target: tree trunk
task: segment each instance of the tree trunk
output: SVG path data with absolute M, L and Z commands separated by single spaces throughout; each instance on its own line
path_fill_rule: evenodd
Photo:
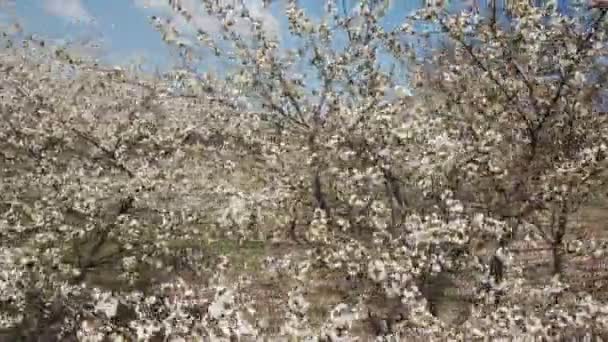
M 568 208 L 567 203 L 563 203 L 561 209 L 558 220 L 557 224 L 557 228 L 554 234 L 554 238 L 552 244 L 553 270 L 552 271 L 553 275 L 557 275 L 562 273 L 563 269 L 563 250 L 562 246 L 563 242 L 563 239 L 565 235 L 568 221 Z

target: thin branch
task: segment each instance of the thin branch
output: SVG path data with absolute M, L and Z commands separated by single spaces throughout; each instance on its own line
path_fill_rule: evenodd
M 517 62 L 513 59 L 511 55 L 509 53 L 509 58 L 513 67 L 514 67 L 517 73 L 518 74 L 519 74 L 528 90 L 529 97 L 536 112 L 539 112 L 540 108 L 538 104 L 538 101 L 534 93 L 534 87 Z
M 507 92 L 505 87 L 495 76 L 489 68 L 485 65 L 483 63 L 475 53 L 472 46 L 466 43 L 462 38 L 457 36 L 442 19 L 439 19 L 439 22 L 444 30 L 446 32 L 454 39 L 459 42 L 473 60 L 476 65 L 483 71 L 487 73 L 491 81 L 497 85 L 499 89 L 507 98 L 510 102 L 514 99 L 513 95 Z
M 113 167 L 122 171 L 127 174 L 131 178 L 135 178 L 135 174 L 124 165 L 117 160 L 116 155 L 116 151 L 112 151 L 103 146 L 103 145 L 93 138 L 82 132 L 77 129 L 70 127 L 69 130 L 76 134 L 79 137 L 92 145 L 102 151 L 107 160 Z
M 575 68 L 581 61 L 581 55 L 589 46 L 589 44 L 595 35 L 601 22 L 605 17 L 608 10 L 602 9 L 600 14 L 593 24 L 591 29 L 583 39 L 579 41 L 574 58 L 575 58 L 574 62 L 567 68 L 566 72 L 561 74 L 560 82 L 558 88 L 549 105 L 537 125 L 538 128 L 542 127 L 553 110 L 553 109 L 560 97 L 565 86 L 573 76 L 573 72 Z

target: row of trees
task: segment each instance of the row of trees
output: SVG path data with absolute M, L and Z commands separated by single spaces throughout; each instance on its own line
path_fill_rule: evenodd
M 594 101 L 606 85 L 606 11 L 593 11 L 591 27 L 583 18 L 562 17 L 551 9 L 518 2 L 508 28 L 470 13 L 448 14 L 434 7 L 421 10 L 393 31 L 383 30 L 375 3 L 363 1 L 353 15 L 340 14 L 334 1 L 327 1 L 324 18 L 310 19 L 295 0 L 286 3 L 290 34 L 299 46 L 291 50 L 281 47 L 244 5 L 202 0 L 204 11 L 217 17 L 223 30 L 218 34 L 196 28 L 201 46 L 176 45 L 184 57 L 209 49 L 233 66 L 224 77 L 197 74 L 183 70 L 153 77 L 105 68 L 32 40 L 19 44 L 5 34 L 1 58 L 0 187 L 0 224 L 2 263 L 0 270 L 1 329 L 8 340 L 180 340 L 198 338 L 232 339 L 278 335 L 333 341 L 393 335 L 435 338 L 582 336 L 585 332 L 606 336 L 608 307 L 600 297 L 569 282 L 563 245 L 577 233 L 569 217 L 605 188 L 608 127 L 606 116 L 595 110 Z M 292 242 L 289 252 L 267 258 L 261 268 L 228 277 L 231 258 L 210 258 L 207 242 L 217 240 Z M 532 276 L 509 250 L 510 244 L 523 239 L 552 246 L 551 274 Z M 447 36 L 444 49 L 434 49 L 427 59 L 419 59 L 412 41 L 425 41 L 413 22 L 424 20 L 437 24 Z M 276 304 L 277 318 L 258 315 L 269 304 L 249 291 L 264 277 L 279 274 L 275 289 L 284 295 Z M 328 281 L 344 295 L 339 301 L 319 305 L 311 294 Z M 178 15 L 191 20 L 190 6 L 169 0 Z M 385 68 L 387 56 L 403 64 L 401 68 Z M 605 253 L 600 247 L 578 251 L 587 255 Z M 402 90 L 408 77 L 413 97 Z M 168 89 L 179 80 L 179 92 Z

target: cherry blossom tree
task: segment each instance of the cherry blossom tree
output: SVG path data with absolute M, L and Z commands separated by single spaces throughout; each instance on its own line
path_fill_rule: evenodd
M 451 14 L 433 6 L 417 12 L 392 31 L 381 26 L 386 2 L 362 1 L 351 14 L 341 12 L 334 1 L 327 1 L 323 18 L 310 18 L 295 0 L 288 0 L 285 9 L 295 48 L 286 48 L 242 2 L 201 1 L 205 14 L 218 19 L 219 33 L 195 27 L 198 46 L 172 36 L 169 40 L 184 58 L 181 69 L 153 76 L 119 68 L 107 68 L 31 38 L 18 46 L 10 34 L 4 35 L 0 66 L 1 123 L 0 272 L 1 332 L 8 340 L 225 340 L 286 337 L 324 341 L 406 338 L 444 339 L 607 336 L 608 310 L 605 299 L 578 284 L 563 247 L 576 245 L 576 228 L 570 219 L 604 185 L 608 128 L 606 117 L 594 109 L 606 81 L 606 9 L 592 10 L 587 18 L 561 16 L 551 5 L 539 8 L 520 1 L 512 6 L 512 20 L 506 26 L 473 13 Z M 287 246 L 287 251 L 266 256 L 255 270 L 234 267 L 234 255 L 212 255 L 209 242 L 235 241 L 237 254 L 244 254 L 246 242 L 260 241 L 271 249 Z M 547 275 L 532 275 L 510 247 L 522 240 L 551 246 L 551 267 Z M 206 49 L 226 63 L 226 74 L 196 73 L 196 64 Z M 263 316 L 271 301 L 258 293 L 263 281 L 269 281 L 276 295 L 275 317 Z M 443 32 L 439 43 L 424 45 L 423 21 Z M 181 18 L 196 24 L 191 8 L 176 0 L 167 2 Z M 579 243 L 578 254 L 602 256 L 605 246 Z M 166 18 L 153 18 L 160 31 L 178 33 Z M 330 290 L 340 296 L 328 300 Z

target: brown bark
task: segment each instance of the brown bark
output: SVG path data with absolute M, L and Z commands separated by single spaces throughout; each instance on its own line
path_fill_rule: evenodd
M 563 239 L 565 235 L 568 221 L 568 207 L 567 203 L 563 203 L 560 211 L 557 224 L 557 228 L 554 232 L 554 237 L 552 243 L 553 268 L 552 272 L 554 275 L 562 273 L 563 269 L 563 253 L 562 249 Z

